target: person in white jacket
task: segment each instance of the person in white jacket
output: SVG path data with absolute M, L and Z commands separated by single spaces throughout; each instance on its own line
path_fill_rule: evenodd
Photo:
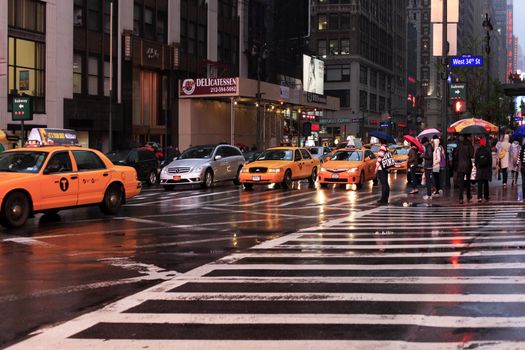
M 500 149 L 498 155 L 500 160 L 502 176 L 503 178 L 503 187 L 506 188 L 507 186 L 508 170 L 510 162 L 510 151 L 511 145 L 509 142 L 509 138 L 510 138 L 508 134 L 506 134 L 502 143 L 501 144 Z
M 441 166 L 443 163 L 445 155 L 444 154 L 443 148 L 440 144 L 440 140 L 437 137 L 432 140 L 433 146 L 433 162 L 432 173 L 433 171 L 432 177 L 434 182 L 435 190 L 434 196 L 438 196 L 443 193 L 442 189 L 440 175 Z

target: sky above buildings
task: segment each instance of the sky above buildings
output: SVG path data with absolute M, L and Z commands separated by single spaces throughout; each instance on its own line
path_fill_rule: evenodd
M 523 18 L 523 14 L 525 14 L 525 0 L 513 0 L 513 8 L 514 12 L 513 16 L 514 28 L 514 33 L 519 39 L 518 44 L 523 48 L 525 48 L 525 21 Z

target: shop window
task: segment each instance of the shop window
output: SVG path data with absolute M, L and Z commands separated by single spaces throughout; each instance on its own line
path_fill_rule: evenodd
M 42 1 L 32 0 L 9 0 L 8 5 L 8 22 L 10 27 L 40 33 L 45 33 L 46 3 Z
M 341 41 L 341 45 L 340 54 L 343 55 L 349 55 L 350 53 L 350 40 L 346 39 L 342 39 Z
M 82 71 L 83 67 L 82 60 L 82 55 L 78 54 L 74 54 L 73 59 L 73 92 L 78 94 L 82 93 Z
M 99 91 L 98 90 L 98 58 L 92 56 L 88 58 L 88 94 L 91 95 L 98 95 Z
M 318 40 L 318 49 L 317 51 L 319 56 L 324 57 L 327 55 L 327 44 L 326 40 Z
M 142 5 L 135 3 L 134 6 L 134 10 L 133 15 L 134 19 L 133 26 L 133 34 L 137 36 L 142 36 L 142 18 L 143 14 L 142 9 Z
M 35 41 L 9 37 L 8 40 L 8 78 L 9 94 L 15 94 L 19 93 L 37 97 L 45 97 L 45 44 Z M 38 107 L 38 101 L 35 102 L 34 108 L 36 112 L 43 112 L 45 106 Z
M 110 81 L 110 62 L 108 61 L 104 61 L 104 96 L 110 96 L 110 86 L 111 88 Z
M 100 31 L 100 4 L 101 6 L 100 0 L 87 0 L 87 26 L 88 30 L 96 31 Z
M 319 31 L 323 31 L 327 29 L 328 25 L 327 15 L 323 14 L 322 14 L 318 16 L 318 29 Z
M 83 27 L 84 25 L 84 0 L 74 0 L 74 8 L 73 12 L 74 20 L 74 26 L 77 27 Z

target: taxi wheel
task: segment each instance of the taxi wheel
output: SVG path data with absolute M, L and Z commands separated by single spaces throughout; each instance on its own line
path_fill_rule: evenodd
M 309 181 L 309 185 L 312 186 L 314 185 L 317 179 L 317 170 L 315 167 L 312 171 L 311 175 L 308 180 Z
M 204 181 L 201 186 L 203 188 L 211 188 L 213 185 L 213 174 L 212 170 L 208 169 L 209 170 L 206 170 L 204 177 Z
M 356 184 L 356 188 L 359 189 L 363 188 L 365 181 L 365 177 L 363 172 L 361 172 L 359 180 L 359 183 Z
M 26 222 L 30 214 L 30 204 L 29 200 L 26 195 L 20 192 L 14 192 L 7 196 L 3 203 L 0 217 L 0 221 L 3 226 L 11 228 L 15 228 L 23 226 Z
M 241 168 L 240 166 L 237 172 L 236 176 L 233 180 L 234 185 L 239 185 L 241 184 L 240 179 L 240 174 L 242 166 Z
M 148 185 L 154 185 L 157 181 L 157 174 L 155 170 L 151 170 L 151 172 L 149 174 L 147 181 Z
M 102 202 L 100 206 L 101 211 L 106 214 L 112 215 L 116 214 L 119 210 L 121 206 L 123 199 L 123 192 L 121 186 L 117 184 L 113 184 L 107 189 Z
M 281 184 L 283 189 L 288 189 L 292 187 L 292 174 L 290 170 L 287 170 L 285 173 L 283 181 Z
M 243 185 L 245 190 L 252 190 L 253 188 L 253 184 L 249 183 L 244 183 Z

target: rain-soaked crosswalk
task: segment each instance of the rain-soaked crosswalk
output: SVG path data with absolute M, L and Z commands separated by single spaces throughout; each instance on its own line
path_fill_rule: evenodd
M 39 331 L 34 337 L 12 346 L 16 349 L 333 349 L 525 349 L 525 236 L 523 206 L 508 206 L 468 207 L 378 207 L 352 212 L 347 216 L 289 234 L 192 270 L 144 291 L 60 325 Z

